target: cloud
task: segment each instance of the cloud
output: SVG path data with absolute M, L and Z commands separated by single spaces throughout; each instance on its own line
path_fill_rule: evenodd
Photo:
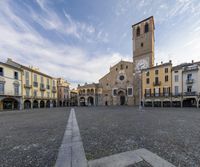
M 40 70 L 50 75 L 57 77 L 63 77 L 69 81 L 72 81 L 74 85 L 78 83 L 91 82 L 97 82 L 100 77 L 108 72 L 110 65 L 117 62 L 121 60 L 121 58 L 126 59 L 131 56 L 126 55 L 122 55 L 114 52 L 105 54 L 100 52 L 88 57 L 89 53 L 84 49 L 80 47 L 71 46 L 67 44 L 63 43 L 55 43 L 43 37 L 27 22 L 20 17 L 15 14 L 13 9 L 9 2 L 10 1 L 4 1 L 3 6 L 5 7 L 0 6 L 0 32 L 1 36 L 0 41 L 0 60 L 5 61 L 9 57 L 18 62 L 28 66 L 32 65 L 40 68 Z M 95 33 L 95 29 L 91 26 L 81 23 L 75 21 L 66 13 L 65 13 L 69 23 L 74 27 L 81 26 L 81 30 L 87 31 L 87 33 Z M 56 15 L 52 14 L 50 21 L 53 18 L 57 18 L 53 21 L 55 24 L 55 20 L 59 20 L 57 24 L 62 24 Z M 104 38 L 106 39 L 107 35 L 103 37 L 103 33 L 97 38 Z M 44 4 L 40 1 L 42 8 L 46 9 L 45 8 Z M 50 28 L 58 29 L 52 25 Z M 73 33 L 78 31 L 73 30 Z M 46 22 L 45 24 L 51 24 Z M 15 28 L 17 24 L 17 29 Z

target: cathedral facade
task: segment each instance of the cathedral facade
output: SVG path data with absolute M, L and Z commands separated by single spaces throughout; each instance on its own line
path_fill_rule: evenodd
M 141 95 L 141 70 L 143 69 L 152 67 L 154 64 L 154 21 L 153 16 L 150 17 L 133 25 L 132 26 L 132 31 L 133 53 L 133 61 L 127 62 L 129 61 L 121 61 L 112 67 L 111 67 L 109 72 L 100 79 L 99 78 L 99 83 L 87 84 L 81 86 L 79 85 L 77 89 L 78 91 L 78 101 L 79 105 L 110 105 L 138 105 L 141 100 L 140 93 Z M 90 94 L 92 89 L 92 95 Z

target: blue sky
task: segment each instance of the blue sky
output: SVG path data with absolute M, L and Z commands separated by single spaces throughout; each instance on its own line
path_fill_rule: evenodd
M 43 0 L 0 0 L 0 61 L 5 61 L 8 57 L 23 64 L 39 67 L 41 71 L 56 77 L 63 77 L 75 86 L 79 83 L 91 82 L 95 82 L 109 71 L 109 67 L 113 65 L 122 59 L 132 61 L 132 42 L 131 25 L 145 18 L 153 15 L 155 20 L 155 62 L 159 63 L 172 59 L 174 65 L 184 62 L 190 62 L 192 59 L 196 61 L 200 60 L 200 0 L 136 0 Z

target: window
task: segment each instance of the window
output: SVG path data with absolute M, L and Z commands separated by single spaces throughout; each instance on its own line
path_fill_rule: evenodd
M 120 75 L 119 78 L 122 82 L 123 81 L 125 77 L 123 76 L 125 75 Z
M 160 90 L 160 88 L 155 88 L 154 91 L 155 96 L 159 96 Z
M 160 72 L 157 70 L 155 70 L 155 74 L 158 74 Z
M 113 96 L 117 96 L 117 89 L 113 89 Z
M 128 69 L 128 65 L 127 64 L 126 69 Z
M 168 68 L 165 68 L 165 73 L 168 73 Z
M 26 70 L 25 75 L 26 85 L 29 85 L 29 72 L 27 71 Z
M 133 94 L 133 88 L 128 88 L 127 92 L 128 94 L 128 96 L 132 96 Z
M 19 85 L 14 85 L 14 93 L 15 95 L 19 95 Z
M 145 89 L 145 96 L 148 97 L 151 95 L 151 89 Z
M 146 72 L 146 76 L 149 76 L 149 72 L 150 71 Z
M 155 77 L 155 83 L 158 84 L 159 82 L 159 78 L 157 77 Z
M 37 90 L 34 90 L 34 95 L 36 98 L 37 94 Z
M 169 87 L 165 87 L 164 86 L 163 91 L 164 96 L 169 96 L 170 90 L 170 88 Z
M 50 94 L 51 93 L 47 92 L 47 97 L 50 98 Z
M 168 75 L 166 75 L 165 78 L 165 82 L 168 82 Z
M 120 69 L 121 67 L 121 71 L 123 69 L 123 65 L 121 63 Z
M 34 87 L 38 87 L 38 82 L 35 82 L 33 83 Z
M 174 87 L 175 93 L 175 95 L 178 95 L 179 93 L 179 87 L 177 86 Z
M 42 75 L 41 77 L 41 83 L 45 82 L 44 81 L 44 79 Z
M 146 80 L 146 84 L 149 84 L 150 83 L 150 79 L 148 77 Z
M 136 32 L 137 36 L 140 36 L 140 26 L 139 28 L 138 26 L 136 31 L 138 32 Z
M 26 89 L 26 96 L 29 97 L 30 95 L 30 90 L 28 89 Z
M 143 32 L 147 33 L 149 30 L 149 24 L 147 22 L 145 25 L 145 31 Z
M 53 86 L 55 86 L 55 80 L 53 80 Z
M 5 75 L 3 73 L 3 69 L 4 68 L 0 67 L 0 76 L 1 76 Z
M 18 81 L 18 72 L 15 71 L 14 74 L 14 79 L 17 79 Z
M 44 97 L 44 92 L 41 92 L 41 97 Z
M 0 83 L 0 94 L 4 94 L 4 83 Z
M 187 76 L 187 80 L 191 80 L 192 78 L 192 74 L 188 74 Z
M 177 82 L 179 81 L 179 76 L 177 75 L 173 76 L 176 78 L 174 78 L 176 83 Z
M 38 75 L 34 74 L 34 82 L 37 82 L 37 76 Z
M 188 86 L 187 88 L 187 92 L 192 92 L 192 86 Z
M 118 71 L 118 68 L 116 68 L 116 71 Z
M 141 44 L 141 47 L 143 47 L 143 41 Z

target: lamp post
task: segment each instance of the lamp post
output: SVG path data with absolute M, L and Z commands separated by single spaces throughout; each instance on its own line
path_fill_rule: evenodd
M 141 104 L 142 96 L 142 92 L 141 94 L 142 88 L 142 70 L 144 66 L 144 64 L 140 64 L 139 67 L 138 71 L 137 71 L 139 78 L 139 111 L 142 111 L 143 107 Z

